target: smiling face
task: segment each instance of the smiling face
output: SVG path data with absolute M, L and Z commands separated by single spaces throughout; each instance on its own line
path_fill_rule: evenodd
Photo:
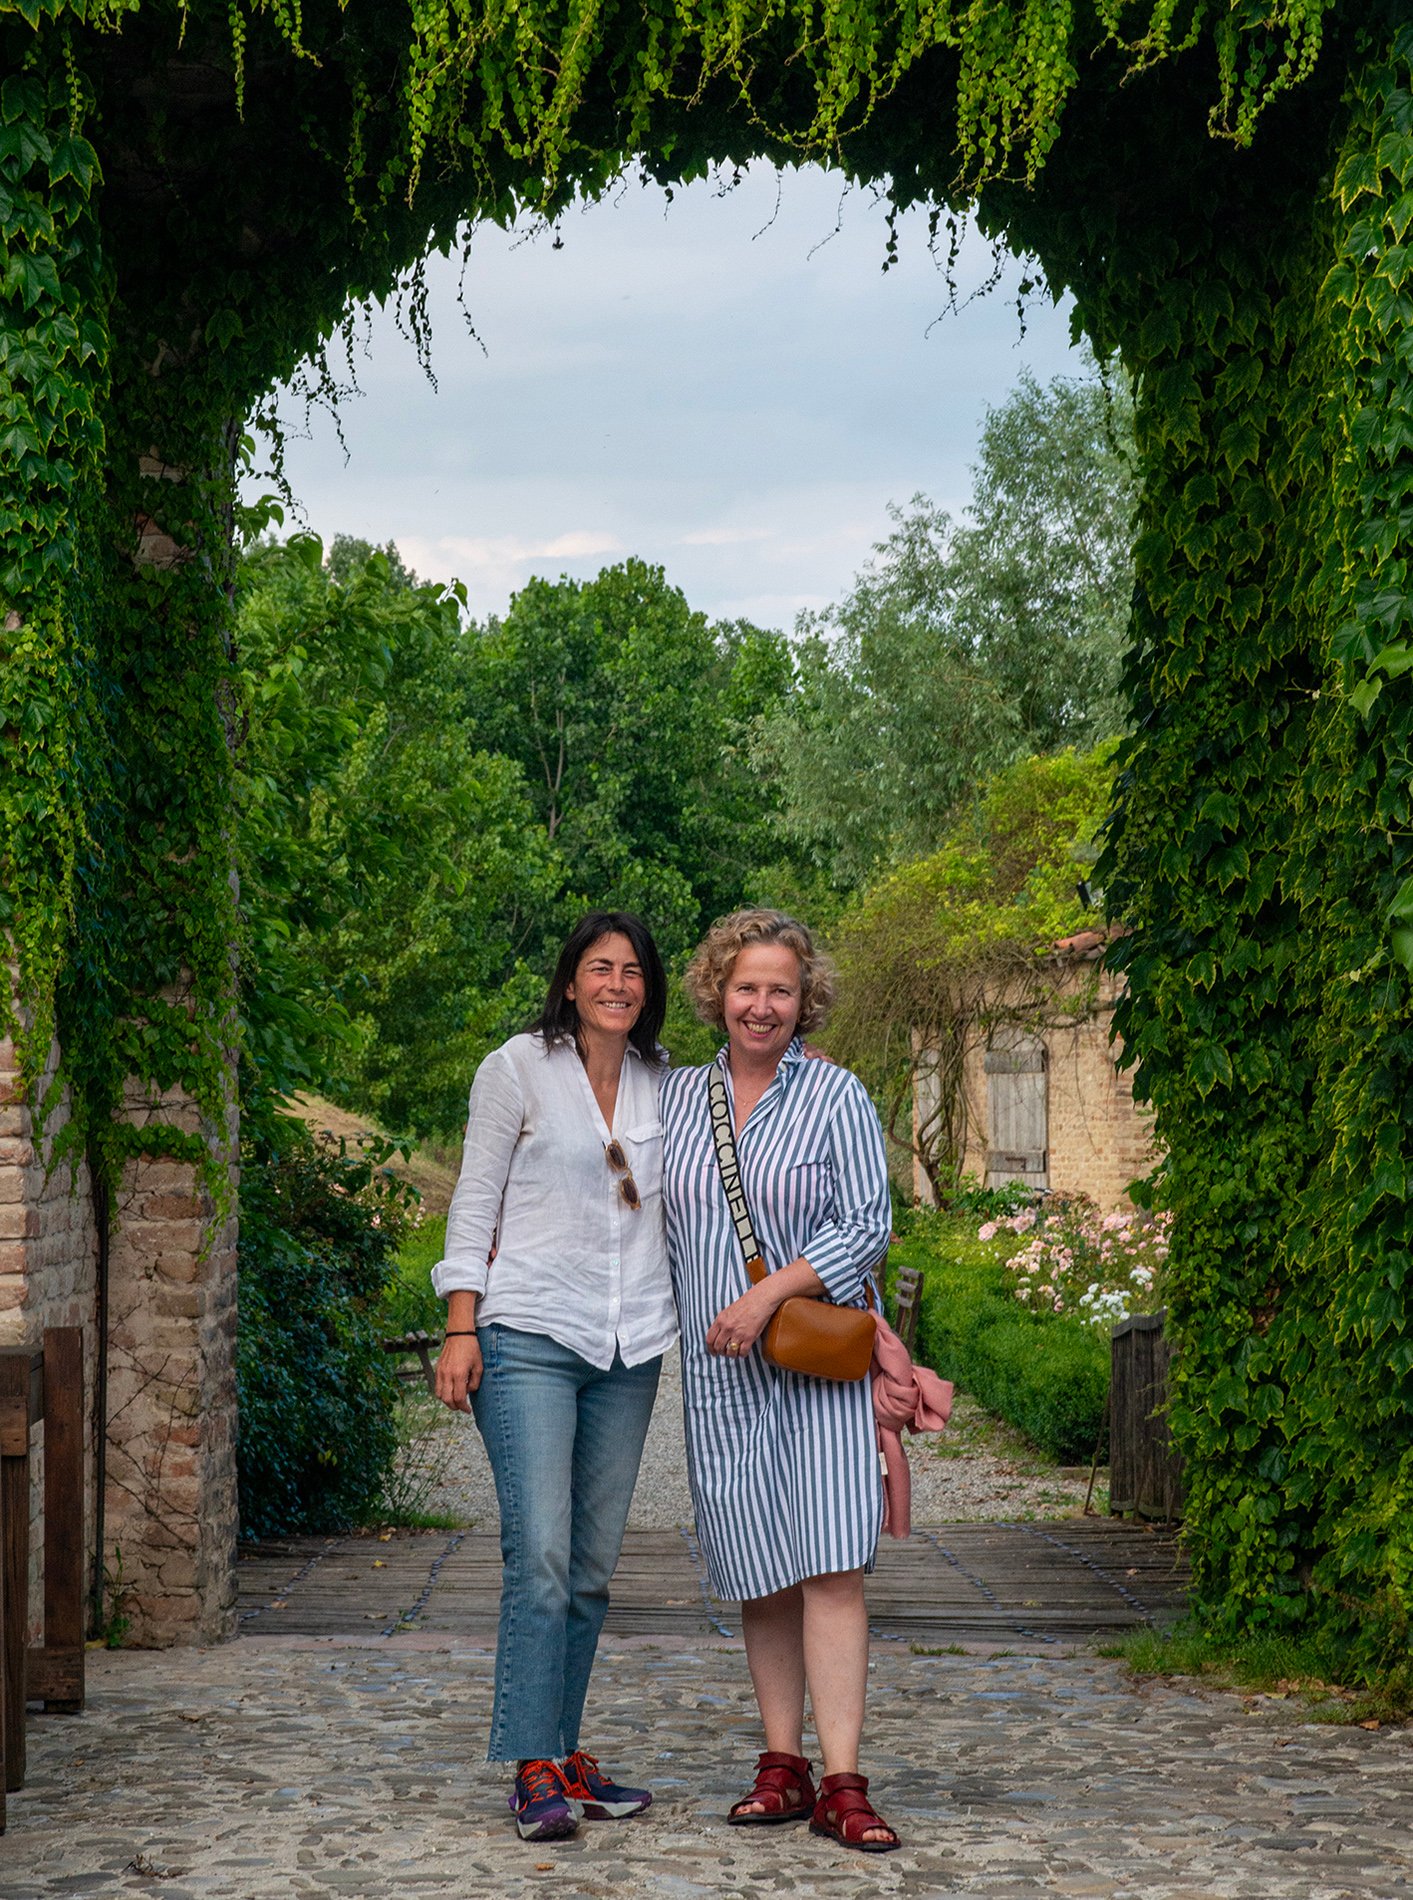
M 733 964 L 722 998 L 723 1015 L 732 1055 L 753 1064 L 777 1063 L 794 1036 L 801 1008 L 801 968 L 795 951 L 780 943 L 756 943 L 743 948 Z
M 575 1004 L 581 1029 L 585 1034 L 626 1038 L 641 1013 L 646 997 L 646 978 L 629 939 L 620 933 L 609 933 L 593 943 L 577 963 L 573 981 L 565 988 L 565 997 Z

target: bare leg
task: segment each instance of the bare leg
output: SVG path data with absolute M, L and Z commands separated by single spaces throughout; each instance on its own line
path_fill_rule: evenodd
M 751 1677 L 763 1721 L 766 1750 L 802 1756 L 805 1677 L 801 1587 L 797 1585 L 767 1597 L 745 1600 L 742 1604 L 742 1625 Z M 765 1811 L 762 1802 L 743 1803 L 742 1812 L 750 1813 Z
M 857 1772 L 866 1693 L 869 1638 L 861 1569 L 812 1577 L 803 1582 L 803 1651 L 812 1712 L 827 1775 Z M 889 1839 L 887 1832 L 869 1828 L 864 1839 Z

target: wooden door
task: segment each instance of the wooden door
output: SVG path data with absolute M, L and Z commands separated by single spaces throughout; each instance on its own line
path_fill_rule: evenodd
M 1041 1038 L 1012 1026 L 994 1030 L 985 1058 L 988 1126 L 987 1185 L 993 1187 L 1015 1182 L 1039 1189 L 1048 1188 L 1048 1117 L 1046 1051 Z

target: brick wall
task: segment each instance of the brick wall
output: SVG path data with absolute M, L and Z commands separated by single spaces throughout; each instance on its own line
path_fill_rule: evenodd
M 1116 1068 L 1117 1048 L 1109 1041 L 1116 994 L 1114 979 L 1107 976 L 1094 1014 L 1074 1027 L 1046 1030 L 1048 1102 L 1049 1184 L 1052 1190 L 1088 1193 L 1105 1211 L 1127 1204 L 1129 1183 L 1150 1172 L 1159 1155 L 1152 1134 L 1151 1113 L 1133 1102 L 1132 1073 Z
M 234 1630 L 235 1465 L 235 1116 L 216 1131 L 204 1126 L 194 1105 L 176 1092 L 158 1097 L 134 1088 L 123 1109 L 138 1126 L 159 1120 L 204 1136 L 226 1170 L 230 1193 L 213 1199 L 193 1165 L 143 1157 L 128 1164 L 113 1206 L 109 1245 L 109 1314 L 104 1566 L 115 1581 L 121 1569 L 130 1642 L 152 1646 L 218 1640 Z M 40 1140 L 20 1081 L 13 1045 L 0 1038 L 0 1346 L 38 1346 L 47 1326 L 83 1327 L 88 1428 L 85 1513 L 91 1563 L 95 1524 L 98 1238 L 86 1165 L 47 1166 L 69 1114 L 63 1094 L 51 1105 Z M 32 1444 L 31 1634 L 38 1636 L 42 1583 L 42 1426 Z M 35 1099 L 45 1099 L 58 1067 L 55 1048 Z
M 236 1320 L 235 1123 L 217 1132 L 205 1126 L 194 1104 L 174 1090 L 160 1097 L 133 1087 L 124 1113 L 141 1126 L 156 1120 L 203 1136 L 222 1159 L 230 1186 L 224 1206 L 216 1203 L 195 1165 L 141 1156 L 126 1165 L 116 1203 L 110 1247 L 107 1536 L 110 1549 L 119 1550 L 131 1641 L 146 1646 L 218 1640 L 233 1633 L 237 1520 L 235 1457 L 235 1324 Z
M 1114 1007 L 1121 988 L 1120 979 L 1106 973 L 1099 977 L 1098 993 L 1091 1011 L 1070 1025 L 1046 1025 L 1037 1030 L 1046 1047 L 1048 1185 L 1052 1191 L 1085 1193 L 1106 1211 L 1128 1203 L 1127 1185 L 1150 1171 L 1158 1157 L 1148 1110 L 1133 1103 L 1132 1074 L 1117 1067 L 1118 1048 L 1110 1040 Z M 978 1048 L 969 1056 L 967 1088 L 971 1105 L 967 1169 L 985 1179 L 988 1142 L 987 1078 L 984 1071 L 984 1049 Z
M 63 1162 L 51 1168 L 55 1141 L 70 1119 L 66 1096 L 52 1103 L 40 1137 L 22 1088 L 13 1042 L 0 1036 L 0 1347 L 39 1347 L 46 1327 L 78 1326 L 83 1329 L 87 1395 L 93 1395 L 92 1370 L 97 1361 L 96 1314 L 97 1241 L 86 1165 Z M 42 1596 L 43 1425 L 39 1425 L 31 1442 L 31 1640 L 39 1639 Z M 95 1522 L 93 1475 L 94 1414 L 91 1402 L 85 1410 L 88 1421 L 85 1523 L 91 1541 Z M 57 1047 L 52 1049 L 37 1098 L 43 1100 L 52 1086 L 58 1062 Z

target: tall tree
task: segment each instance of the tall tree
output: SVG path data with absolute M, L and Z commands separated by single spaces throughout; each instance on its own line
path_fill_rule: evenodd
M 344 542 L 341 580 L 312 536 L 258 549 L 244 563 L 239 623 L 248 726 L 240 785 L 239 863 L 248 942 L 243 984 L 247 1108 L 295 1088 L 341 1087 L 397 1127 L 423 1133 L 459 1125 L 469 1073 L 508 1006 L 502 991 L 514 979 L 517 956 L 555 884 L 544 840 L 514 761 L 478 750 L 462 718 L 460 599 L 440 586 L 419 586 L 388 554 Z
M 1019 756 L 1093 743 L 1120 730 L 1118 679 L 1132 580 L 1131 539 L 1137 488 L 1131 400 L 1124 380 L 1058 379 L 1042 390 L 1027 374 L 1005 404 L 987 415 L 972 499 L 959 525 L 919 494 L 908 509 L 892 508 L 894 528 L 841 603 L 799 622 L 798 684 L 789 704 L 761 722 L 758 756 L 780 779 L 787 830 L 847 885 L 864 881 L 876 866 L 921 852 L 940 838 L 957 803 L 984 776 Z
M 588 582 L 533 580 L 467 644 L 465 718 L 481 746 L 502 750 L 520 765 L 537 816 L 561 864 L 565 905 L 612 902 L 639 910 L 651 921 L 669 955 L 691 944 L 708 917 L 738 901 L 750 871 L 776 848 L 769 825 L 775 797 L 748 756 L 750 722 L 787 692 L 790 674 L 788 647 L 781 637 L 738 622 L 714 627 L 667 582 L 662 570 L 631 559 Z

